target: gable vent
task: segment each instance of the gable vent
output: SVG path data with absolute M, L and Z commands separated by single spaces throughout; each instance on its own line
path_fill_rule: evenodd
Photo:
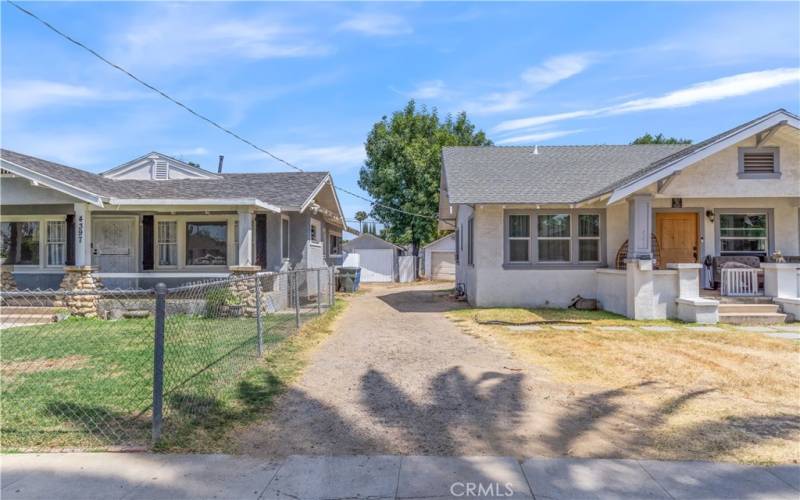
M 765 152 L 747 152 L 743 153 L 743 171 L 746 173 L 771 173 L 775 171 L 775 153 L 771 151 Z
M 156 180 L 167 180 L 169 177 L 169 169 L 167 161 L 163 160 L 155 160 L 154 165 L 153 178 Z

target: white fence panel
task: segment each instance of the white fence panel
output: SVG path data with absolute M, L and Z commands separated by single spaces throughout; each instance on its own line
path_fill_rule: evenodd
M 721 282 L 721 294 L 724 296 L 751 296 L 758 295 L 758 277 L 759 269 L 731 268 L 733 269 L 721 269 Z

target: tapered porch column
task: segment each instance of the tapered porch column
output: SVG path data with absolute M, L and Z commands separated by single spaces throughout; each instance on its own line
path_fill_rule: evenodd
M 629 234 L 628 259 L 650 260 L 653 258 L 652 239 L 652 195 L 649 194 L 633 195 L 628 201 L 629 205 Z
M 75 221 L 74 225 L 75 237 L 75 260 L 74 265 L 78 267 L 91 265 L 91 236 L 90 213 L 90 205 L 83 203 L 74 203 Z
M 254 262 L 253 253 L 253 246 L 252 242 L 253 236 L 253 215 L 251 211 L 238 211 L 238 237 L 239 241 L 238 256 L 238 266 L 252 266 Z

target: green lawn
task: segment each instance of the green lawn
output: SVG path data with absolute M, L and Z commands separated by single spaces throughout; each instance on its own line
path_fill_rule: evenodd
M 149 444 L 152 395 L 154 322 L 152 318 L 109 321 L 94 319 L 70 318 L 54 324 L 12 328 L 0 331 L 0 360 L 2 367 L 2 445 L 4 450 L 56 448 L 103 448 L 111 446 L 145 446 Z M 165 392 L 164 435 L 181 434 L 211 413 L 217 413 L 238 396 L 237 381 L 241 373 L 258 365 L 256 325 L 255 318 L 206 318 L 175 315 L 168 317 L 165 328 L 164 385 Z M 294 315 L 269 315 L 264 318 L 265 348 L 268 352 L 295 330 Z

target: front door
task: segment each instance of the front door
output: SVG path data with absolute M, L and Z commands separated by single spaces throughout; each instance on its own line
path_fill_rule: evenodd
M 658 264 L 660 268 L 665 268 L 668 263 L 698 263 L 699 250 L 698 243 L 698 220 L 697 213 L 677 212 L 656 213 L 656 235 L 660 249 L 661 260 Z
M 134 260 L 135 254 L 133 247 L 133 236 L 134 218 L 97 218 L 92 221 L 93 247 L 93 265 L 99 268 L 99 272 L 135 272 Z

